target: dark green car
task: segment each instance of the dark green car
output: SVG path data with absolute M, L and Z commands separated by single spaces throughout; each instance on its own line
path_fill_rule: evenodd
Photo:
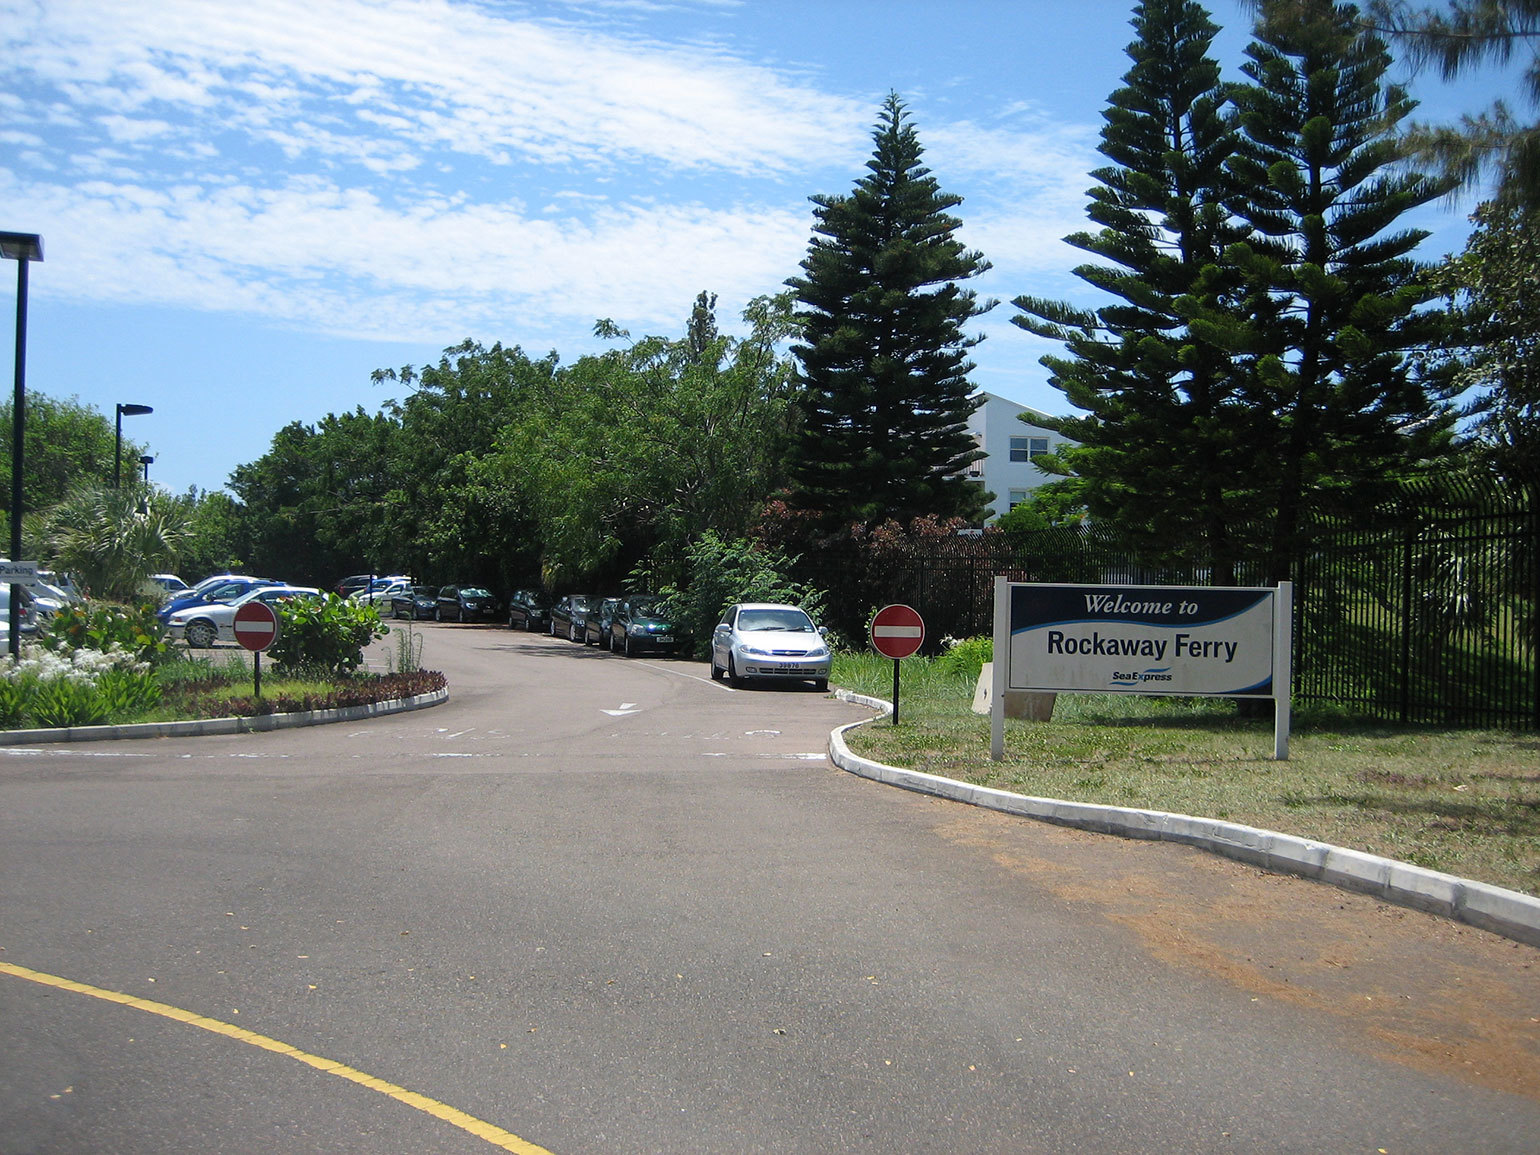
M 681 627 L 668 613 L 666 604 L 656 594 L 631 595 L 620 602 L 610 623 L 610 649 L 629 657 L 642 653 L 678 653 L 684 649 L 687 640 Z

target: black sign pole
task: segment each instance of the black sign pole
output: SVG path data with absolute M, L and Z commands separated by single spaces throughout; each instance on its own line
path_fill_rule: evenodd
M 261 699 L 261 665 L 262 651 L 257 649 L 254 653 L 254 695 L 257 699 Z
M 900 659 L 893 659 L 893 726 L 898 725 L 899 715 Z

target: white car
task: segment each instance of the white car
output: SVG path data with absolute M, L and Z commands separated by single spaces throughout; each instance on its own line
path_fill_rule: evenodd
M 787 604 L 747 603 L 730 606 L 714 631 L 711 649 L 711 675 L 716 681 L 726 677 L 733 686 L 740 687 L 748 680 L 811 680 L 819 691 L 827 691 L 832 658 L 825 640 L 826 629 L 815 625 L 805 611 Z
M 398 594 L 410 589 L 413 584 L 409 578 L 399 575 L 377 578 L 367 587 L 349 595 L 350 600 L 358 601 L 378 607 L 382 605 L 388 607 L 392 598 Z
M 228 603 L 205 604 L 173 612 L 167 624 L 173 640 L 185 640 L 189 648 L 209 648 L 220 642 L 235 644 L 233 624 L 236 610 L 249 601 L 260 601 L 271 605 L 297 597 L 320 597 L 320 591 L 316 588 L 281 585 L 274 585 L 256 589 Z

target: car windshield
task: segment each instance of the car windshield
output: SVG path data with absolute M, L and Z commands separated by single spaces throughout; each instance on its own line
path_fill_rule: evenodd
M 431 587 L 422 586 L 412 587 L 411 593 L 420 598 L 432 598 L 436 596 L 435 590 Z
M 744 631 L 771 631 L 816 632 L 813 623 L 806 613 L 797 609 L 746 609 L 740 612 L 737 625 L 738 629 Z
M 489 592 L 484 589 L 476 587 L 466 587 L 461 589 L 461 595 L 465 597 L 476 598 L 490 598 Z
M 586 595 L 573 595 L 570 599 L 570 603 L 573 609 L 586 610 L 591 608 L 596 604 L 598 599 L 594 596 Z

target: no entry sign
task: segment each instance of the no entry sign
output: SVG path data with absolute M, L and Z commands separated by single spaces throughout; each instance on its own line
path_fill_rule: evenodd
M 246 649 L 260 653 L 269 647 L 276 640 L 278 633 L 278 618 L 273 608 L 265 602 L 252 600 L 236 608 L 233 621 L 233 631 L 237 642 Z
M 873 619 L 871 627 L 871 639 L 873 647 L 882 656 L 897 660 L 911 656 L 918 651 L 923 643 L 925 635 L 923 620 L 918 612 L 910 606 L 902 604 L 891 604 L 880 609 Z

